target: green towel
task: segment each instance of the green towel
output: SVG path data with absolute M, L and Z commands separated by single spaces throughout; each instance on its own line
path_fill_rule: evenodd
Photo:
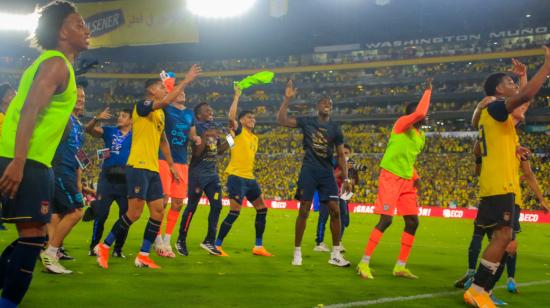
M 271 83 L 272 79 L 273 79 L 275 74 L 273 72 L 267 71 L 263 71 L 249 76 L 238 82 L 235 82 L 235 85 L 239 87 L 242 90 L 244 90 L 251 87 L 255 85 L 263 84 L 267 84 Z

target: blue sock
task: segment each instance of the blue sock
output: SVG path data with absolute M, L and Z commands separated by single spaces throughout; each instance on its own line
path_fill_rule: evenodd
M 233 223 L 235 222 L 238 217 L 240 213 L 240 211 L 230 211 L 227 216 L 222 223 L 220 227 L 220 228 L 216 242 L 216 246 L 221 246 L 224 239 L 229 232 L 231 228 Z
M 5 248 L 0 257 L 0 289 L 2 289 L 4 284 L 5 272 L 7 264 L 15 246 L 17 245 L 18 239 L 17 239 Z
M 475 234 L 474 234 L 471 241 L 468 251 L 468 268 L 471 269 L 475 269 L 477 265 L 478 258 L 480 253 L 483 239 L 483 235 Z
M 208 218 L 208 232 L 205 241 L 213 243 L 215 242 L 215 239 L 217 230 L 217 226 L 222 206 L 221 201 L 218 197 L 217 201 L 216 199 L 210 201 L 210 210 Z
M 507 269 L 508 278 L 513 278 L 515 277 L 516 267 L 517 257 L 517 253 L 513 255 L 509 254 L 508 256 L 506 265 Z
M 13 304 L 18 305 L 22 300 L 30 285 L 36 261 L 45 242 L 45 237 L 28 237 L 26 238 L 19 238 L 18 242 L 14 247 L 5 268 L 5 276 L 2 297 L 2 304 L 6 303 L 7 307 L 10 307 L 9 304 Z
M 160 229 L 161 222 L 150 218 L 147 224 L 145 229 L 143 242 L 140 251 L 145 253 L 149 253 L 152 243 L 154 242 L 157 235 Z
M 257 211 L 255 221 L 256 237 L 256 241 L 255 245 L 258 246 L 263 246 L 263 236 L 265 229 L 266 224 L 267 208 L 264 208 Z
M 125 213 L 125 215 L 121 216 L 114 225 L 111 231 L 106 238 L 104 242 L 105 245 L 111 246 L 120 235 L 128 232 L 128 230 L 133 222 L 128 218 Z

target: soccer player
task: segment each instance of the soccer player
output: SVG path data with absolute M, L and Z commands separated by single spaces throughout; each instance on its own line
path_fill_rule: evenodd
M 178 94 L 200 74 L 200 67 L 193 65 L 182 81 L 169 94 L 160 79 L 151 79 L 146 81 L 145 86 L 146 98 L 135 105 L 133 112 L 132 144 L 127 164 L 126 172 L 128 204 L 128 211 L 118 219 L 104 242 L 97 245 L 94 249 L 97 255 L 97 260 L 100 267 L 107 269 L 110 247 L 116 239 L 128 231 L 129 227 L 140 218 L 146 201 L 150 213 L 150 217 L 145 229 L 143 243 L 134 263 L 138 267 L 148 267 L 154 269 L 161 268 L 149 256 L 150 249 L 159 231 L 161 222 L 164 215 L 163 196 L 162 186 L 159 174 L 158 157 L 159 149 L 163 152 L 174 177 L 178 180 L 178 175 L 174 167 L 169 147 L 164 130 L 164 114 L 163 109 L 173 102 Z
M 2 126 L 4 121 L 5 113 L 11 101 L 16 94 L 15 89 L 12 88 L 8 83 L 0 84 L 0 139 L 2 135 Z M 0 231 L 7 230 L 3 223 L 1 219 L 2 215 L 2 205 L 0 199 Z
M 263 247 L 263 235 L 266 224 L 267 208 L 263 199 L 261 189 L 253 173 L 255 162 L 255 157 L 258 147 L 258 138 L 253 132 L 256 120 L 253 112 L 248 110 L 241 111 L 237 116 L 238 104 L 241 93 L 240 88 L 236 87 L 233 101 L 229 111 L 229 116 L 230 126 L 236 136 L 234 140 L 234 145 L 231 149 L 231 156 L 230 161 L 225 171 L 229 175 L 226 184 L 230 200 L 230 211 L 227 216 L 221 224 L 216 243 L 216 248 L 220 251 L 222 256 L 227 256 L 222 247 L 223 240 L 229 232 L 233 224 L 239 216 L 244 197 L 253 205 L 256 210 L 255 227 L 256 230 L 255 243 L 252 253 L 259 256 L 273 256 Z
M 187 195 L 188 175 L 187 152 L 189 138 L 200 144 L 200 137 L 196 136 L 195 121 L 195 117 L 192 110 L 185 107 L 186 95 L 183 90 L 177 95 L 176 100 L 165 108 L 165 132 L 167 137 L 174 163 L 174 167 L 178 173 L 179 177 L 179 182 L 175 179 L 170 171 L 169 166 L 163 154 L 159 152 L 159 168 L 164 194 L 164 206 L 165 208 L 171 198 L 171 206 L 166 219 L 166 224 L 164 240 L 159 232 L 155 243 L 155 247 L 158 254 L 164 257 L 174 258 L 175 256 L 170 243 L 172 234 L 182 208 L 184 199 Z
M 325 252 L 331 251 L 324 242 L 325 227 L 329 217 L 328 208 L 326 207 L 319 207 L 319 215 L 317 227 L 316 242 L 316 246 L 314 247 L 314 251 Z M 342 238 L 345 230 L 349 225 L 349 216 L 348 201 L 341 198 L 339 198 L 340 218 L 341 222 L 340 241 L 341 252 L 344 253 L 345 249 L 342 243 Z M 352 151 L 351 147 L 347 144 L 344 144 L 344 153 L 348 170 L 348 175 L 351 180 L 351 188 L 358 182 L 358 171 L 355 167 L 353 162 L 350 158 Z M 340 177 L 342 173 L 338 166 L 334 169 L 334 173 L 340 193 L 342 193 L 342 182 Z
M 39 10 L 38 25 L 34 34 L 33 45 L 43 50 L 42 54 L 24 71 L 20 81 L 18 91 L 6 113 L 0 144 L 0 194 L 6 196 L 3 201 L 4 209 L 3 218 L 4 222 L 15 223 L 19 237 L 4 250 L 0 258 L 0 286 L 3 290 L 0 300 L 0 307 L 15 307 L 21 302 L 30 285 L 35 264 L 46 239 L 46 225 L 50 220 L 50 203 L 53 196 L 54 182 L 51 163 L 77 99 L 76 80 L 72 64 L 79 53 L 87 49 L 90 32 L 72 3 L 64 1 L 54 1 Z
M 131 147 L 132 135 L 132 109 L 124 109 L 118 113 L 117 126 L 98 126 L 98 122 L 110 119 L 111 115 L 108 107 L 100 113 L 87 123 L 86 128 L 86 132 L 96 138 L 102 138 L 104 142 L 104 147 L 101 151 L 103 158 L 100 175 L 99 176 L 97 194 L 97 200 L 93 202 L 91 208 L 94 213 L 94 223 L 89 255 L 96 256 L 93 250 L 95 246 L 99 243 L 102 237 L 105 223 L 109 214 L 111 205 L 115 200 L 119 208 L 119 217 L 125 214 L 128 208 L 127 189 L 127 184 L 125 175 L 127 162 Z M 124 257 L 122 249 L 128 232 L 121 232 L 114 245 L 113 256 L 118 257 Z
M 515 197 L 514 181 L 518 174 L 515 164 L 516 159 L 517 137 L 513 120 L 509 113 L 532 99 L 542 86 L 550 72 L 550 50 L 545 46 L 545 61 L 541 68 L 525 86 L 518 91 L 518 87 L 511 77 L 504 73 L 496 73 L 489 76 L 484 83 L 484 89 L 487 96 L 497 96 L 497 101 L 490 104 L 480 112 L 479 126 L 482 157 L 482 164 L 479 182 L 481 199 L 476 220 L 478 226 L 492 229 L 492 235 L 489 244 L 485 250 L 475 275 L 473 284 L 464 294 L 464 299 L 467 304 L 480 307 L 495 307 L 489 295 L 496 282 L 495 277 L 501 263 L 506 260 L 505 250 L 512 240 Z
M 404 218 L 405 226 L 401 239 L 401 247 L 399 256 L 393 271 L 393 276 L 414 279 L 418 279 L 406 266 L 407 261 L 415 238 L 415 234 L 419 223 L 417 204 L 417 190 L 420 179 L 414 166 L 417 158 L 425 145 L 425 136 L 421 128 L 426 119 L 429 108 L 432 91 L 432 81 L 430 77 L 426 82 L 424 93 L 419 103 L 409 103 L 406 108 L 406 114 L 397 120 L 392 130 L 388 144 L 380 165 L 381 169 L 379 178 L 377 199 L 375 203 L 375 213 L 380 215 L 379 221 L 372 231 L 365 249 L 364 255 L 357 267 L 358 274 L 363 278 L 373 279 L 369 265 L 372 254 L 381 239 L 384 232 L 391 224 L 394 215 L 400 215 Z
M 51 209 L 52 213 L 51 220 L 47 227 L 49 238 L 47 247 L 40 255 L 42 263 L 48 272 L 56 274 L 69 274 L 73 272 L 66 269 L 58 262 L 62 255 L 67 259 L 74 259 L 60 252 L 60 248 L 64 240 L 75 225 L 79 222 L 83 215 L 84 202 L 80 184 L 82 168 L 79 164 L 77 157 L 77 153 L 82 151 L 84 143 L 84 131 L 83 126 L 79 119 L 84 110 L 85 96 L 84 86 L 77 80 L 77 102 L 68 122 L 64 136 L 56 151 L 52 164 L 55 180 L 55 191 Z
M 340 217 L 338 188 L 333 173 L 333 151 L 336 146 L 339 167 L 342 171 L 343 191 L 350 191 L 350 181 L 344 153 L 344 137 L 339 125 L 331 120 L 332 102 L 331 97 L 322 97 L 317 104 L 317 116 L 311 117 L 288 117 L 288 106 L 291 99 L 296 95 L 297 91 L 294 87 L 292 80 L 288 80 L 286 87 L 283 102 L 277 115 L 277 121 L 280 125 L 291 128 L 300 128 L 303 135 L 303 146 L 305 153 L 297 185 L 296 199 L 300 201 L 300 207 L 296 222 L 295 233 L 295 247 L 292 265 L 301 266 L 302 262 L 301 244 L 311 206 L 314 193 L 317 189 L 319 196 L 319 200 L 322 206 L 328 207 L 330 216 L 333 248 L 329 261 L 330 264 L 341 267 L 346 267 L 351 264 L 341 254 L 340 240 L 341 224 Z
M 210 207 L 208 219 L 208 230 L 205 239 L 199 246 L 213 255 L 221 255 L 221 253 L 215 246 L 215 238 L 217 229 L 217 225 L 222 206 L 222 188 L 216 164 L 217 156 L 223 153 L 230 147 L 223 130 L 218 123 L 214 122 L 214 116 L 212 108 L 205 101 L 195 106 L 194 111 L 197 119 L 196 126 L 197 135 L 203 140 L 198 144 L 192 144 L 192 155 L 189 167 L 188 190 L 188 203 L 182 215 L 178 239 L 176 243 L 176 248 L 178 253 L 183 256 L 188 256 L 188 251 L 186 242 L 189 229 L 192 218 L 196 210 L 201 197 L 204 193 L 208 199 Z

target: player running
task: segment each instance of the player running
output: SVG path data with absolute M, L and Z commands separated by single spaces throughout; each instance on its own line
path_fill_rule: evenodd
M 0 307 L 15 307 L 21 302 L 30 285 L 35 264 L 46 239 L 46 225 L 50 220 L 50 202 L 53 197 L 54 181 L 51 165 L 56 150 L 77 100 L 76 80 L 72 64 L 78 54 L 88 48 L 90 32 L 72 3 L 64 1 L 55 1 L 40 9 L 37 28 L 34 33 L 33 45 L 44 51 L 24 72 L 20 79 L 18 91 L 6 113 L 0 144 L 0 195 L 6 196 L 2 202 L 4 209 L 3 218 L 4 222 L 15 223 L 18 231 L 18 238 L 5 248 L 0 258 L 0 287 L 2 291 Z
M 146 201 L 149 208 L 150 217 L 145 229 L 143 243 L 134 263 L 138 267 L 161 268 L 149 256 L 150 249 L 159 231 L 161 222 L 164 215 L 163 196 L 162 186 L 159 174 L 158 155 L 159 149 L 163 152 L 173 174 L 177 180 L 178 175 L 174 167 L 167 139 L 164 133 L 164 115 L 163 108 L 167 107 L 185 87 L 193 81 L 200 73 L 200 67 L 194 65 L 182 80 L 169 94 L 160 79 L 152 79 L 145 82 L 146 99 L 136 104 L 132 116 L 133 120 L 132 145 L 126 170 L 128 205 L 128 211 L 116 222 L 111 231 L 103 243 L 98 244 L 94 250 L 97 255 L 98 264 L 103 268 L 108 269 L 109 249 L 116 239 L 128 231 L 129 227 L 140 217 Z
M 432 92 L 432 79 L 428 78 L 426 82 L 424 93 L 418 104 L 409 103 L 406 108 L 406 114 L 397 120 L 392 130 L 388 144 L 380 165 L 381 169 L 379 178 L 377 199 L 375 205 L 375 213 L 380 215 L 379 222 L 372 231 L 365 249 L 364 255 L 357 267 L 358 274 L 363 278 L 374 279 L 369 264 L 373 252 L 381 239 L 384 232 L 391 224 L 394 215 L 400 215 L 404 218 L 405 226 L 401 239 L 401 250 L 396 264 L 393 270 L 393 276 L 414 279 L 419 278 L 410 272 L 406 265 L 415 238 L 415 234 L 419 223 L 418 216 L 417 190 L 420 178 L 414 166 L 417 158 L 425 145 L 425 136 L 421 128 L 427 116 Z
M 216 163 L 218 155 L 223 153 L 229 148 L 229 144 L 226 139 L 226 135 L 220 125 L 214 121 L 213 109 L 205 101 L 195 106 L 194 111 L 197 119 L 196 128 L 197 134 L 203 140 L 198 144 L 192 144 L 192 155 L 189 167 L 188 192 L 188 203 L 182 215 L 178 239 L 176 245 L 177 252 L 184 257 L 189 255 L 186 241 L 191 221 L 196 210 L 201 197 L 204 193 L 208 199 L 210 207 L 208 219 L 208 230 L 205 239 L 199 246 L 213 255 L 221 255 L 221 253 L 215 246 L 215 239 L 217 230 L 217 226 L 222 206 L 222 188 Z
M 188 175 L 188 166 L 187 161 L 188 149 L 188 143 L 190 139 L 197 143 L 201 142 L 200 137 L 196 136 L 195 121 L 195 117 L 193 111 L 185 106 L 186 96 L 185 92 L 181 91 L 177 96 L 175 101 L 169 105 L 164 109 L 165 117 L 165 131 L 168 141 L 174 162 L 174 166 L 179 176 L 179 181 L 176 181 L 171 172 L 168 164 L 163 154 L 159 152 L 159 168 L 164 194 L 164 206 L 166 207 L 170 199 L 171 205 L 166 220 L 166 225 L 164 239 L 160 233 L 155 241 L 155 249 L 160 256 L 174 258 L 175 256 L 170 243 L 172 234 L 182 207 L 184 199 L 187 195 Z
M 518 176 L 516 161 L 517 136 L 513 119 L 509 114 L 522 105 L 530 101 L 541 88 L 550 72 L 550 50 L 545 46 L 545 61 L 542 67 L 524 87 L 518 91 L 518 87 L 511 77 L 504 73 L 491 74 L 484 83 L 485 92 L 487 96 L 495 96 L 498 100 L 490 104 L 480 112 L 479 124 L 482 159 L 482 164 L 479 182 L 481 199 L 476 220 L 478 226 L 492 229 L 492 235 L 489 244 L 485 250 L 475 275 L 473 284 L 464 294 L 464 299 L 467 304 L 479 307 L 495 307 L 489 294 L 496 282 L 495 278 L 501 264 L 505 262 L 506 256 L 505 252 L 506 248 L 512 240 L 515 197 L 514 181 Z
M 97 200 L 93 202 L 90 208 L 94 214 L 94 222 L 89 254 L 91 256 L 97 256 L 93 250 L 95 246 L 99 243 L 102 237 L 104 229 L 104 225 L 108 217 L 111 205 L 115 200 L 119 208 L 119 218 L 126 213 L 128 208 L 126 172 L 127 161 L 130 153 L 132 137 L 132 109 L 124 109 L 119 112 L 117 119 L 117 126 L 111 126 L 107 125 L 101 126 L 96 125 L 101 121 L 107 120 L 112 117 L 109 111 L 109 107 L 104 110 L 87 123 L 86 128 L 86 132 L 96 138 L 102 138 L 104 142 L 104 148 L 100 150 L 102 161 L 101 171 L 98 179 L 97 196 Z M 116 240 L 113 252 L 113 256 L 118 257 L 123 257 L 122 248 L 126 239 L 127 233 L 122 232 Z
M 288 117 L 288 106 L 291 99 L 296 95 L 297 91 L 294 87 L 292 80 L 288 80 L 286 87 L 283 102 L 277 115 L 277 121 L 280 125 L 291 128 L 300 128 L 303 135 L 303 146 L 305 153 L 297 187 L 296 198 L 301 202 L 295 230 L 295 245 L 292 265 L 302 266 L 302 258 L 301 245 L 315 190 L 318 190 L 321 206 L 327 206 L 330 214 L 333 249 L 329 260 L 330 264 L 341 267 L 346 267 L 351 264 L 341 254 L 340 240 L 341 224 L 340 217 L 338 188 L 333 172 L 333 153 L 335 146 L 337 151 L 337 161 L 342 171 L 343 191 L 350 191 L 350 181 L 344 153 L 344 137 L 339 125 L 330 119 L 332 108 L 332 101 L 330 97 L 324 97 L 318 101 L 317 106 L 318 115 L 314 117 Z
M 230 211 L 227 216 L 221 224 L 216 243 L 216 248 L 221 252 L 221 256 L 228 256 L 221 247 L 224 239 L 230 231 L 233 224 L 239 216 L 244 197 L 253 205 L 256 210 L 255 227 L 256 230 L 255 245 L 251 252 L 255 255 L 264 256 L 273 256 L 263 247 L 263 235 L 266 224 L 267 208 L 263 199 L 261 189 L 253 173 L 254 169 L 256 153 L 258 149 L 258 138 L 253 132 L 256 122 L 255 117 L 253 112 L 248 110 L 241 111 L 237 117 L 238 104 L 241 93 L 240 88 L 236 87 L 233 101 L 229 111 L 229 116 L 230 126 L 236 136 L 234 140 L 234 145 L 231 149 L 231 156 L 230 161 L 225 171 L 229 175 L 227 181 L 227 187 L 230 200 Z

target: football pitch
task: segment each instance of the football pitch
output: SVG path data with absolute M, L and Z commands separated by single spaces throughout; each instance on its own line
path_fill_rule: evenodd
M 317 213 L 311 213 L 302 248 L 305 263 L 300 267 L 291 267 L 296 210 L 269 210 L 264 245 L 275 256 L 270 258 L 254 256 L 250 253 L 254 243 L 254 209 L 245 208 L 222 246 L 230 257 L 215 257 L 209 255 L 198 246 L 206 234 L 206 218 L 209 208 L 201 205 L 193 220 L 188 240 L 189 256 L 166 259 L 151 254 L 163 269 L 155 270 L 134 267 L 133 260 L 140 244 L 148 214 L 144 213 L 140 221 L 132 226 L 125 248 L 126 259 L 111 258 L 109 270 L 98 268 L 94 257 L 87 256 L 92 227 L 92 223 L 81 222 L 68 237 L 64 245 L 76 261 L 61 261 L 74 274 L 62 276 L 43 273 L 41 264 L 37 264 L 32 285 L 20 307 L 317 307 L 335 305 L 339 307 L 357 306 L 396 307 L 465 307 L 461 292 L 453 287 L 453 282 L 466 272 L 467 264 L 467 250 L 473 229 L 471 220 L 421 217 L 416 239 L 408 264 L 412 272 L 419 276 L 418 280 L 395 278 L 391 274 L 400 246 L 400 238 L 403 227 L 402 219 L 397 217 L 382 239 L 371 260 L 371 267 L 374 271 L 375 280 L 362 280 L 355 274 L 355 266 L 360 259 L 369 234 L 377 219 L 375 215 L 351 214 L 351 224 L 344 235 L 345 257 L 353 263 L 350 268 L 338 268 L 328 264 L 329 253 L 313 252 Z M 503 287 L 496 290 L 497 296 L 516 307 L 548 307 L 550 282 L 550 226 L 523 223 L 523 231 L 519 236 L 516 282 L 527 284 L 519 287 L 520 294 L 509 294 Z M 0 233 L 1 250 L 15 238 L 14 225 L 8 225 L 9 231 Z M 105 229 L 110 230 L 118 210 L 115 204 Z M 220 221 L 227 215 L 228 208 L 224 207 Z M 325 238 L 330 243 L 330 234 L 327 230 Z M 505 284 L 503 278 L 497 286 Z

